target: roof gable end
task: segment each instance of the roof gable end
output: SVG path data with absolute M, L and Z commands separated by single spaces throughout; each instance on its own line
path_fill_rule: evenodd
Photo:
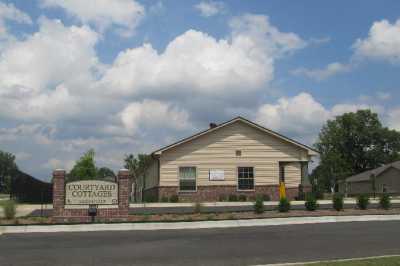
M 218 130 L 234 123 L 241 122 L 248 126 L 255 128 L 265 133 L 276 137 L 308 151 L 308 154 L 311 156 L 317 155 L 318 153 L 315 149 L 300 143 L 294 140 L 284 136 L 276 132 L 266 128 L 240 116 L 226 122 L 220 124 L 215 127 L 207 129 L 189 137 L 181 140 L 170 145 L 164 147 L 153 152 L 152 155 L 159 155 L 163 152 L 170 149 L 188 142 L 195 139 L 199 137 Z

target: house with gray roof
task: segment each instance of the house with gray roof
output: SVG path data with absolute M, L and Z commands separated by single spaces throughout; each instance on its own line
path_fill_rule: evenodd
M 400 161 L 395 161 L 397 162 L 390 163 L 372 170 L 366 171 L 349 177 L 339 184 L 339 191 L 348 195 L 369 194 L 373 194 L 373 184 L 372 179 L 374 175 L 375 181 L 376 193 L 381 193 L 386 192 L 392 194 L 400 194 Z

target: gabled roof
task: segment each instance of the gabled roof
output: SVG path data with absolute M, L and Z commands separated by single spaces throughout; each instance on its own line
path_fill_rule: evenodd
M 369 181 L 371 177 L 372 174 L 374 174 L 376 178 L 377 177 L 384 172 L 390 168 L 394 168 L 400 170 L 400 161 L 397 161 L 392 163 L 384 165 L 375 169 L 369 170 L 346 178 L 346 182 L 354 182 Z
M 283 140 L 301 148 L 307 150 L 309 155 L 317 155 L 318 153 L 316 150 L 306 145 L 300 143 L 294 140 L 284 136 L 276 132 L 266 128 L 251 121 L 239 116 L 216 126 L 200 132 L 196 134 L 159 149 L 153 152 L 152 155 L 158 155 L 165 151 L 180 145 L 186 143 L 199 137 L 218 130 L 224 127 L 232 124 L 236 122 L 240 121 L 252 127 Z

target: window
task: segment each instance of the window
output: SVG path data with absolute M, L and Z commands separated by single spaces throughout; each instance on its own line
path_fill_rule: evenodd
M 236 156 L 241 156 L 242 154 L 241 150 L 236 150 L 235 154 L 236 152 Z
M 180 191 L 196 191 L 196 167 L 180 167 L 179 170 L 179 179 Z
M 238 167 L 238 190 L 250 190 L 254 189 L 254 168 L 252 167 Z

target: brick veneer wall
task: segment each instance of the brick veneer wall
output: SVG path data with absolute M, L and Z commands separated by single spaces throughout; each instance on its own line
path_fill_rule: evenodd
M 220 195 L 225 195 L 226 197 L 232 194 L 238 195 L 245 195 L 249 198 L 254 198 L 258 195 L 267 194 L 271 197 L 271 200 L 279 200 L 279 185 L 270 185 L 268 186 L 256 186 L 254 191 L 237 191 L 237 186 L 198 186 L 196 192 L 179 192 L 178 187 L 156 187 L 149 189 L 145 191 L 145 195 L 153 195 L 160 200 L 163 196 L 168 198 L 173 195 L 178 195 L 180 201 L 195 201 L 210 202 L 219 200 Z M 295 187 L 296 188 L 286 188 L 286 195 L 288 199 L 293 200 L 298 196 L 299 189 Z
M 54 222 L 60 223 L 67 222 L 90 222 L 91 218 L 88 214 L 88 209 L 77 209 L 65 208 L 65 170 L 55 170 L 53 173 L 53 214 L 52 218 Z M 117 179 L 119 192 L 118 193 L 118 206 L 99 208 L 98 207 L 96 219 L 98 221 L 123 221 L 127 220 L 129 212 L 129 197 L 130 193 L 129 178 L 129 171 L 125 169 L 119 171 Z

